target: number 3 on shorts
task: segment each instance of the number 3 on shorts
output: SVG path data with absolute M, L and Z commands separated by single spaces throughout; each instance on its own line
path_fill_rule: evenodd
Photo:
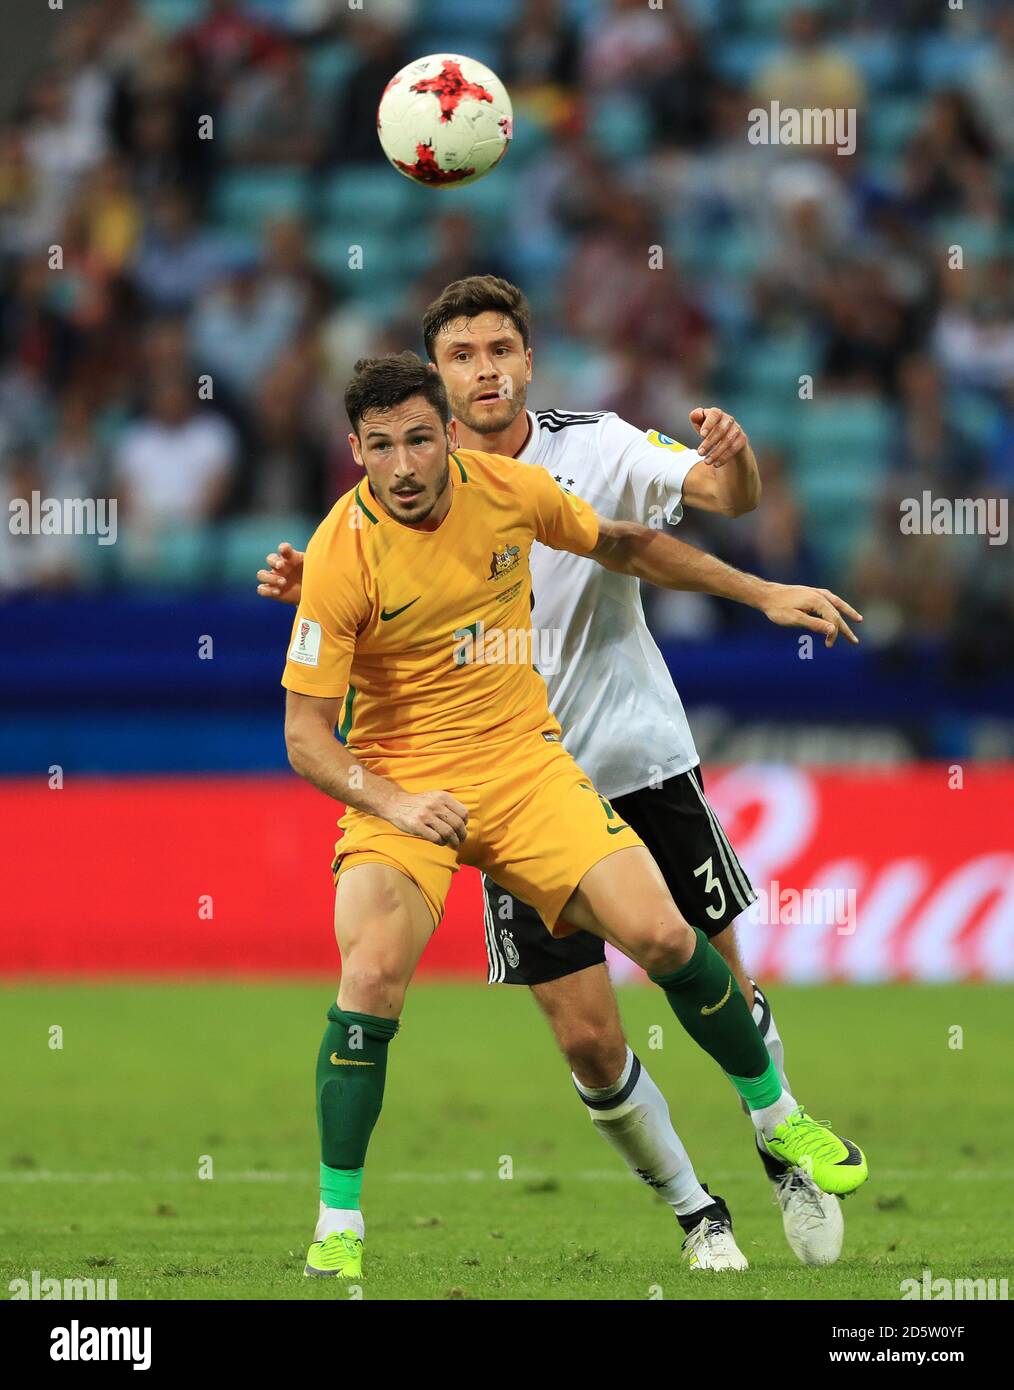
M 707 875 L 704 886 L 705 893 L 710 894 L 717 890 L 719 897 L 718 906 L 707 906 L 706 911 L 711 919 L 718 919 L 724 914 L 726 907 L 726 900 L 723 886 L 721 882 L 715 875 L 713 869 L 713 861 L 710 857 L 694 870 L 694 877 L 699 877 L 703 874 Z

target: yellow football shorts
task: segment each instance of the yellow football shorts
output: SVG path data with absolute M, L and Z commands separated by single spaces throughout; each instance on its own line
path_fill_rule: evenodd
M 458 848 L 436 844 L 402 831 L 383 819 L 350 808 L 338 823 L 344 834 L 336 844 L 335 881 L 351 867 L 371 862 L 389 864 L 416 882 L 438 924 L 453 875 L 461 863 L 472 865 L 491 876 L 495 882 L 537 910 L 553 936 L 564 936 L 575 930 L 558 917 L 587 870 L 616 850 L 644 844 L 637 834 L 596 791 L 589 779 L 562 745 L 538 732 L 526 736 L 512 751 L 509 768 L 483 783 L 459 785 L 433 780 L 431 789 L 447 791 L 469 809 L 466 841 Z

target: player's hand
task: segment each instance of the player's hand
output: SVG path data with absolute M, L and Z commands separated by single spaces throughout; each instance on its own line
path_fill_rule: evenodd
M 846 616 L 857 622 L 862 622 L 862 615 L 837 595 L 826 589 L 772 583 L 769 587 L 771 597 L 761 606 L 765 616 L 776 625 L 808 629 L 825 635 L 825 647 L 832 647 L 840 632 L 852 643 L 857 644 L 859 640 L 846 621 Z
M 445 791 L 418 793 L 401 792 L 394 803 L 384 813 L 384 817 L 401 830 L 434 843 L 447 845 L 456 849 L 464 842 L 467 834 L 468 810 L 462 803 Z
M 291 605 L 298 605 L 301 593 L 304 553 L 296 549 L 287 541 L 279 545 L 278 552 L 274 552 L 265 557 L 269 568 L 257 571 L 257 593 L 262 596 L 272 598 Z
M 703 460 L 711 466 L 720 467 L 735 456 L 737 452 L 749 444 L 746 434 L 735 418 L 717 407 L 697 407 L 689 413 L 689 421 L 701 437 L 697 449 Z

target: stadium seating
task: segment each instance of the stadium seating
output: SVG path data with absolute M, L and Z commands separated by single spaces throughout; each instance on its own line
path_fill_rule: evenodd
M 884 454 L 889 440 L 892 418 L 889 410 L 876 396 L 859 394 L 843 394 L 826 400 L 817 399 L 800 404 L 795 431 L 797 439 L 797 458 L 803 467 L 873 471 L 884 467 Z
M 711 57 L 722 77 L 731 82 L 747 87 L 779 49 L 778 43 L 769 37 L 745 34 L 725 37 L 719 48 Z
M 788 14 L 799 7 L 797 0 L 732 0 L 731 8 L 735 16 L 734 24 L 737 30 L 746 29 L 752 32 L 772 36 L 780 32 Z M 825 7 L 827 0 L 810 0 L 807 8 L 818 10 Z M 732 15 L 726 13 L 723 17 L 728 24 L 732 20 Z
M 403 296 L 403 281 L 393 279 L 408 274 L 418 274 L 430 263 L 433 247 L 433 228 L 414 229 L 409 237 L 392 231 L 378 232 L 356 226 L 332 227 L 318 233 L 314 241 L 314 250 L 321 266 L 346 295 L 359 299 L 377 294 L 400 285 Z M 359 260 L 356 248 L 361 248 L 361 266 L 349 262 Z
M 129 531 L 116 546 L 116 576 L 120 586 L 141 589 L 151 586 L 181 590 L 206 588 L 214 582 L 217 570 L 217 540 L 213 527 L 168 526 L 146 535 Z
M 515 7 L 509 4 L 476 5 L 473 0 L 426 0 L 423 12 L 426 24 L 436 30 L 445 29 L 457 35 L 457 44 L 451 44 L 447 51 L 454 52 L 460 47 L 462 34 L 468 34 L 469 45 L 475 37 L 496 43 L 513 23 L 516 17 Z M 471 46 L 468 50 L 470 56 L 475 56 Z
M 321 98 L 331 99 L 352 69 L 357 59 L 355 51 L 351 44 L 337 41 L 315 42 L 306 52 L 307 74 L 312 91 Z
M 863 118 L 863 131 L 871 154 L 897 156 L 916 132 L 924 118 L 925 102 L 921 97 L 902 95 L 884 96 L 869 107 Z
M 965 84 L 988 51 L 988 44 L 974 39 L 956 39 L 952 33 L 924 35 L 918 42 L 916 60 L 920 85 L 925 88 L 955 88 Z
M 461 51 L 461 32 L 452 28 L 434 27 L 427 26 L 423 31 L 417 33 L 414 51 L 422 55 L 433 53 L 453 53 Z M 498 41 L 491 35 L 470 35 L 467 47 L 468 56 L 494 70 L 498 60 L 500 49 Z
M 759 310 L 754 281 L 760 269 L 770 271 L 772 211 L 756 188 L 746 209 L 741 190 L 709 183 L 708 149 L 687 151 L 672 187 L 671 149 L 654 163 L 653 121 L 642 91 L 636 87 L 579 88 L 591 141 L 633 199 L 643 195 L 660 220 L 667 268 L 674 267 L 710 324 L 715 351 L 711 383 L 759 444 L 791 449 L 792 474 L 815 525 L 828 531 L 843 557 L 853 538 L 852 511 L 886 469 L 891 413 L 878 401 L 826 398 L 818 376 L 816 401 L 798 401 L 798 378 L 817 369 L 818 349 L 790 310 L 783 319 Z M 566 148 L 552 143 L 557 99 L 518 91 L 513 144 L 496 175 L 464 188 L 421 189 L 380 164 L 270 167 L 231 164 L 226 149 L 209 183 L 207 208 L 219 240 L 241 252 L 257 252 L 271 217 L 298 214 L 306 221 L 308 244 L 338 291 L 382 331 L 400 323 L 412 290 L 444 245 L 440 223 L 448 213 L 465 212 L 473 224 L 479 263 L 486 257 L 525 287 L 537 314 L 540 360 L 558 380 L 582 383 L 592 405 L 604 386 L 591 366 L 597 348 L 561 334 L 560 312 L 569 268 L 583 231 L 553 216 L 551 197 L 528 225 L 528 191 Z M 897 190 L 911 139 L 924 126 L 933 94 L 953 88 L 969 91 L 987 48 L 982 21 L 950 13 L 928 17 L 912 8 L 905 31 L 898 29 L 897 6 L 862 5 L 853 16 L 831 0 L 814 0 L 828 22 L 830 43 L 859 70 L 867 89 L 853 188 Z M 684 0 L 679 8 L 722 77 L 749 92 L 762 68 L 785 51 L 784 26 L 797 0 Z M 477 5 L 474 0 L 408 0 L 397 9 L 405 54 L 462 50 L 498 69 L 504 67 L 504 45 L 525 10 L 522 0 Z M 329 20 L 327 32 L 299 45 L 311 91 L 324 109 L 364 60 L 347 7 L 303 7 L 294 0 L 244 0 L 243 10 L 288 32 Z M 956 207 L 934 218 L 913 217 L 913 241 L 928 258 L 959 244 L 969 265 L 1014 252 L 1010 217 L 990 218 Z M 966 382 L 952 382 L 948 409 L 964 445 L 985 457 L 998 434 L 998 404 Z M 198 538 L 181 533 L 158 539 L 150 553 L 123 564 L 130 576 L 156 583 L 182 563 L 188 579 L 205 571 Z M 561 0 L 560 12 L 579 39 L 603 25 L 623 25 L 624 7 L 607 0 Z M 139 8 L 171 36 L 209 14 L 208 0 L 140 0 Z M 81 584 L 103 584 L 119 564 L 100 551 L 83 562 Z M 1014 162 L 993 158 L 990 171 L 1000 198 L 1014 205 Z M 98 422 L 101 448 L 116 448 L 117 428 L 107 438 Z M 362 268 L 349 267 L 350 247 L 362 247 Z M 821 333 L 821 309 L 810 307 L 808 322 Z M 835 526 L 836 508 L 849 514 Z
M 205 0 L 144 0 L 144 9 L 153 22 L 160 28 L 171 33 L 185 28 L 201 19 L 206 12 Z
M 304 170 L 290 167 L 266 168 L 238 168 L 225 171 L 217 181 L 213 203 L 213 212 L 217 220 L 229 230 L 244 233 L 258 233 L 272 217 L 301 214 L 306 210 L 310 179 Z
M 841 470 L 815 472 L 793 478 L 796 495 L 802 505 L 807 538 L 814 552 L 820 556 L 822 572 L 826 571 L 833 582 L 843 588 L 848 576 L 851 562 L 864 535 L 868 535 L 870 515 L 875 502 L 875 496 L 870 479 Z
M 954 246 L 961 248 L 966 265 L 970 266 L 1003 254 L 1004 250 L 1010 247 L 1010 232 L 999 223 L 992 223 L 976 217 L 952 215 L 935 219 L 932 226 L 932 238 L 935 245 L 943 252 Z
M 218 528 L 219 543 L 217 549 L 220 582 L 226 587 L 252 591 L 255 585 L 255 570 L 266 555 L 275 550 L 282 539 L 286 539 L 299 548 L 304 548 L 320 519 L 295 514 L 290 516 L 254 517 L 234 519 Z
M 892 421 L 891 411 L 874 397 L 851 394 L 824 400 L 801 402 L 793 418 L 791 448 L 793 485 L 804 510 L 808 534 L 823 559 L 825 555 L 838 583 L 844 576 L 861 536 L 868 531 L 870 513 L 879 494 L 880 480 L 888 468 Z
M 797 402 L 801 376 L 814 373 L 815 363 L 819 361 L 817 346 L 808 335 L 799 335 L 772 339 L 759 343 L 753 343 L 739 356 L 739 378 L 745 387 L 759 395 L 782 402 Z
M 974 450 L 985 450 L 989 448 L 1000 430 L 1003 418 L 1001 405 L 983 392 L 970 389 L 956 388 L 947 394 L 947 416 L 957 437 L 968 443 Z
M 642 100 L 630 95 L 605 96 L 595 103 L 590 122 L 590 133 L 599 149 L 610 159 L 620 162 L 630 162 L 643 159 L 651 145 L 651 118 L 647 106 Z
M 854 34 L 835 40 L 835 48 L 852 61 L 860 73 L 869 93 L 883 94 L 901 85 L 905 78 L 905 65 L 897 43 L 886 34 L 872 32 Z
M 730 393 L 723 393 L 722 398 L 726 408 L 743 424 L 755 449 L 770 449 L 782 450 L 788 446 L 792 435 L 793 421 L 783 402 L 774 401 L 769 394 L 756 394 L 744 392 L 741 388 Z
M 426 200 L 426 190 L 416 188 L 405 177 L 370 179 L 369 195 L 364 197 L 364 172 L 361 167 L 353 166 L 339 171 L 322 181 L 316 195 L 319 212 L 331 225 L 355 223 L 375 231 L 387 232 L 404 227 L 408 218 L 421 212 L 420 202 Z

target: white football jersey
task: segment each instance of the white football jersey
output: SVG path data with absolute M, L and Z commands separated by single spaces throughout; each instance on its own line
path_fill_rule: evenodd
M 700 762 L 685 713 L 665 662 L 645 622 L 638 579 L 603 569 L 596 561 L 534 543 L 530 558 L 534 594 L 533 626 L 539 630 L 535 661 L 548 683 L 550 708 L 561 724 L 564 744 L 604 797 L 615 798 L 685 771 Z M 681 519 L 683 480 L 700 455 L 655 430 L 642 432 L 613 413 L 551 411 L 528 412 L 531 433 L 517 459 L 542 467 L 606 518 L 658 525 L 661 518 L 673 523 Z

